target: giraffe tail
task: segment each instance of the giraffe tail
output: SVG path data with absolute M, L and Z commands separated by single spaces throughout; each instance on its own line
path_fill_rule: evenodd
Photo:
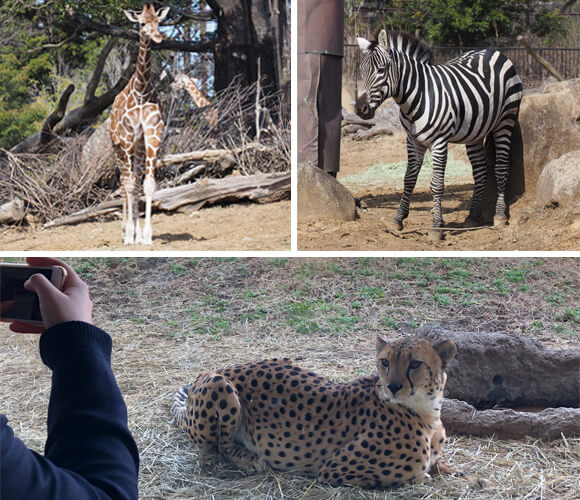
M 181 388 L 175 393 L 171 407 L 171 411 L 174 417 L 177 427 L 183 427 L 186 412 L 188 395 L 191 385 L 191 383 Z

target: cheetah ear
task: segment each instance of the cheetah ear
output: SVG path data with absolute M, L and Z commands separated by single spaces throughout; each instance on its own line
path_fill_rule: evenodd
M 457 352 L 457 348 L 455 343 L 451 341 L 443 341 L 433 346 L 433 347 L 441 359 L 442 363 L 442 368 L 445 369 L 450 361 L 454 358 Z
M 381 352 L 387 344 L 384 340 L 377 336 L 376 340 L 376 344 L 377 352 Z
M 386 32 L 384 29 L 380 31 L 378 38 L 378 43 L 383 49 L 387 50 L 389 49 L 388 44 L 388 37 Z

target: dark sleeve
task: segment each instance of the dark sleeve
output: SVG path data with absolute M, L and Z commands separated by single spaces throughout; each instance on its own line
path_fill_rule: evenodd
M 48 411 L 48 432 L 44 457 L 27 449 L 13 434 L 4 417 L 0 417 L 0 496 L 2 500 L 23 499 L 70 500 L 99 499 L 137 499 L 138 453 L 136 445 L 128 428 L 126 407 L 110 366 L 111 338 L 103 331 L 87 323 L 71 322 L 52 327 L 41 335 L 40 350 L 43 361 L 53 371 L 51 393 Z

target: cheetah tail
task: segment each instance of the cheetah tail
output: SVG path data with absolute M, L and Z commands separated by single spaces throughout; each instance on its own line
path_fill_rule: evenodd
M 184 420 L 186 409 L 188 394 L 191 385 L 186 385 L 177 391 L 173 399 L 173 402 L 171 407 L 171 411 L 174 416 L 176 423 L 178 427 L 182 427 Z

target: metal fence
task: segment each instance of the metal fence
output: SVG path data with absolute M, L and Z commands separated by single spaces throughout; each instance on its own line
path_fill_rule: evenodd
M 549 72 L 531 56 L 524 48 L 516 47 L 504 47 L 498 49 L 513 61 L 525 88 L 531 88 L 537 86 L 544 80 L 550 76 Z M 580 78 L 580 48 L 539 48 L 535 50 L 536 54 L 546 59 L 565 79 Z M 343 73 L 343 82 L 353 82 L 357 87 L 358 79 L 358 67 L 360 63 L 361 51 L 357 45 L 349 44 L 344 46 Z M 470 50 L 482 48 L 432 47 L 436 63 L 444 63 Z

